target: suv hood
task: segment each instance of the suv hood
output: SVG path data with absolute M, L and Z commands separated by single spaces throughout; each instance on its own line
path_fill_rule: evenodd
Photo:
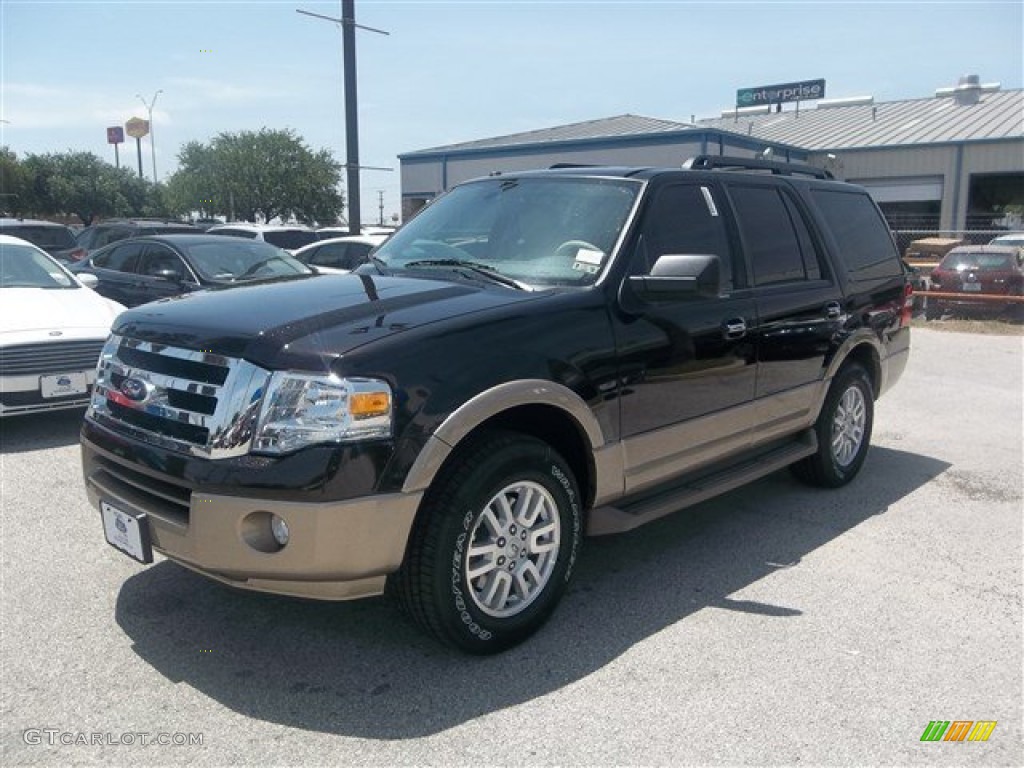
M 253 285 L 216 288 L 143 305 L 121 314 L 112 332 L 142 340 L 244 358 L 267 369 L 328 370 L 332 360 L 367 343 L 426 324 L 534 298 L 538 294 L 497 287 L 404 277 L 351 274 L 290 278 Z

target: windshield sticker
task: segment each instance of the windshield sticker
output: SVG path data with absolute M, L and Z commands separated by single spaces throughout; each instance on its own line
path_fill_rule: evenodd
M 577 261 L 595 265 L 600 265 L 604 257 L 604 253 L 600 251 L 582 248 L 577 251 L 575 258 Z
M 710 214 L 713 218 L 719 216 L 717 209 L 710 191 L 707 187 L 701 186 L 700 188 L 702 192 Z
M 597 274 L 600 270 L 600 265 L 592 264 L 579 260 L 573 262 L 573 270 L 584 272 L 588 274 Z

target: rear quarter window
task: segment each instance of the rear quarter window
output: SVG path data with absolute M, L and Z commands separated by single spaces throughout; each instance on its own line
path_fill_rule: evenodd
M 870 197 L 865 193 L 853 190 L 819 189 L 811 189 L 811 196 L 822 215 L 833 236 L 849 277 L 855 280 L 865 280 L 896 276 L 902 274 L 902 265 L 886 222 Z

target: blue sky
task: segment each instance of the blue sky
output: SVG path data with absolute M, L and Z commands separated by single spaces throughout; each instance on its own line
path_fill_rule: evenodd
M 829 98 L 872 94 L 877 101 L 929 97 L 967 72 L 1009 88 L 1022 88 L 1024 61 L 1024 4 L 1020 2 L 701 3 L 636 0 L 629 2 L 401 2 L 356 0 L 356 22 L 388 31 L 389 36 L 359 31 L 357 41 L 361 165 L 394 167 L 394 172 L 363 171 L 361 185 L 364 222 L 378 219 L 378 191 L 384 192 L 386 218 L 399 209 L 398 154 L 425 148 L 628 113 L 674 120 L 715 116 L 733 104 L 737 88 L 824 77 Z M 162 179 L 175 169 L 179 146 L 190 140 L 206 141 L 223 131 L 293 128 L 313 149 L 328 148 L 343 163 L 345 148 L 340 30 L 332 23 L 299 15 L 296 8 L 339 18 L 342 3 L 295 0 L 284 2 L 48 2 L 44 0 L 0 0 L 0 136 L 0 142 L 19 154 L 86 149 L 114 162 L 104 128 L 147 113 L 136 93 L 148 100 L 161 88 L 153 114 L 158 176 Z M 121 146 L 121 161 L 134 164 L 134 141 Z M 143 140 L 144 172 L 151 177 L 149 138 Z

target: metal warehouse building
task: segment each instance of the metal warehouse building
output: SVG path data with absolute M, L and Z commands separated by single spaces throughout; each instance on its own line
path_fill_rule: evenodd
M 435 196 L 461 181 L 495 172 L 548 167 L 556 163 L 677 166 L 697 153 L 752 157 L 770 155 L 773 159 L 808 163 L 831 170 L 836 177 L 868 187 L 894 228 L 951 231 L 1021 226 L 1019 214 L 1024 203 L 1024 90 L 1002 90 L 998 84 L 981 84 L 976 75 L 962 77 L 957 87 L 939 88 L 931 98 L 876 103 L 872 97 L 825 100 L 801 104 L 785 110 L 769 106 L 725 111 L 720 117 L 686 123 L 626 115 L 400 154 L 403 214 L 406 219 Z

